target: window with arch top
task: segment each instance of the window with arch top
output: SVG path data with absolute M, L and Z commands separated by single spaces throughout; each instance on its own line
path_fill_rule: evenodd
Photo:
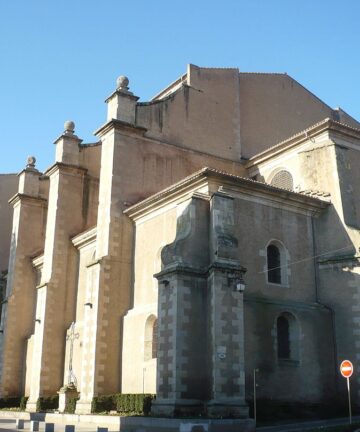
M 157 328 L 157 319 L 153 314 L 147 318 L 145 325 L 144 350 L 144 359 L 145 361 L 157 358 L 158 339 L 157 334 L 158 333 Z
M 300 331 L 299 324 L 297 320 L 294 315 L 288 312 L 283 312 L 277 317 L 276 322 L 277 350 L 277 358 L 280 360 L 287 360 L 297 362 L 299 361 L 300 353 Z
M 286 359 L 290 359 L 290 342 L 289 323 L 288 319 L 282 315 L 277 318 L 277 350 L 278 358 Z
M 272 283 L 281 284 L 281 263 L 280 252 L 279 248 L 275 245 L 274 244 L 270 244 L 267 248 L 267 264 L 268 278 L 268 282 Z
M 276 172 L 274 176 L 272 178 L 270 182 L 271 185 L 277 187 L 285 189 L 290 190 L 292 191 L 294 187 L 292 175 L 287 170 L 283 169 L 281 170 Z
M 266 251 L 267 265 L 266 263 L 267 282 L 273 284 L 284 285 L 288 285 L 288 265 L 287 252 L 285 248 L 281 242 L 276 240 L 272 240 L 267 246 Z

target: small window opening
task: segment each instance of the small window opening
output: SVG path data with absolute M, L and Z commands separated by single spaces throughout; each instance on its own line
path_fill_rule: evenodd
M 267 248 L 267 252 L 268 282 L 272 283 L 281 284 L 282 280 L 281 279 L 281 257 L 279 248 L 273 244 L 270 244 Z
M 284 316 L 280 316 L 277 320 L 277 350 L 279 359 L 290 359 L 291 354 L 290 339 L 289 323 L 288 319 Z
M 158 339 L 157 334 L 157 320 L 155 316 L 151 315 L 147 320 L 145 326 L 144 350 L 144 360 L 146 361 L 152 359 L 157 358 Z

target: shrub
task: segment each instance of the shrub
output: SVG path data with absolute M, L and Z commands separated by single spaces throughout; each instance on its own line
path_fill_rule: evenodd
M 18 408 L 20 405 L 20 397 L 11 397 L 9 398 L 4 398 L 0 399 L 0 408 Z
M 155 395 L 147 394 L 116 394 L 116 410 L 121 413 L 131 413 L 143 415 L 147 415 L 150 413 L 152 401 L 155 397 Z
M 24 397 L 21 397 L 20 403 L 19 408 L 20 406 L 20 410 L 25 411 L 27 402 L 28 401 L 28 397 L 22 396 Z
M 92 413 L 107 412 L 114 410 L 120 413 L 134 414 L 143 415 L 149 415 L 151 408 L 152 402 L 156 395 L 148 394 L 124 394 L 118 393 L 118 394 L 94 397 L 92 401 Z
M 110 411 L 112 410 L 116 410 L 116 395 L 107 395 L 103 396 L 93 397 L 92 403 L 91 412 L 94 413 Z
M 59 399 L 58 395 L 54 395 L 56 396 L 44 397 L 39 397 L 37 401 L 36 407 L 36 411 L 39 412 L 43 412 L 49 410 L 53 410 L 58 408 Z
M 77 397 L 72 397 L 74 398 L 69 398 L 66 404 L 65 409 L 65 413 L 72 414 L 76 413 L 75 412 L 76 407 L 76 403 L 79 398 Z

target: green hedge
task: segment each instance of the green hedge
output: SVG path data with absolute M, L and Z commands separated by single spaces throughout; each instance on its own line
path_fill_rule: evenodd
M 0 399 L 0 409 L 13 408 L 18 408 L 23 411 L 25 411 L 28 398 L 29 397 L 22 396 L 24 397 L 16 397 L 4 398 Z
M 141 415 L 149 415 L 151 408 L 152 402 L 156 395 L 148 394 L 114 394 L 104 396 L 94 397 L 92 401 L 92 413 L 107 412 L 112 411 L 116 411 L 120 413 L 129 413 Z
M 0 401 L 0 408 L 18 408 L 20 407 L 21 399 L 20 397 L 12 397 L 8 398 L 1 398 Z
M 59 397 L 57 394 L 56 396 L 46 397 L 42 397 L 38 398 L 36 406 L 36 411 L 39 412 L 43 412 L 49 410 L 53 410 L 58 408 L 59 401 Z
M 72 397 L 74 398 L 69 398 L 66 404 L 65 409 L 65 413 L 72 414 L 76 413 L 75 412 L 76 407 L 76 403 L 79 398 L 77 397 Z
M 116 395 L 105 395 L 107 396 L 103 396 L 93 397 L 92 401 L 91 412 L 94 413 L 104 412 L 116 410 Z

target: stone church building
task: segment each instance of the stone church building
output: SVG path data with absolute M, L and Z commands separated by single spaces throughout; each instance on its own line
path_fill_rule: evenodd
M 192 413 L 205 405 L 210 415 L 247 417 L 254 369 L 258 370 L 258 397 L 265 400 L 320 403 L 345 390 L 345 380 L 338 375 L 339 362 L 347 357 L 358 370 L 360 361 L 360 124 L 340 108 L 334 110 L 286 74 L 244 73 L 234 69 L 206 68 L 189 65 L 186 73 L 148 102 L 142 102 L 130 91 L 128 78 L 120 77 L 113 93 L 107 99 L 107 120 L 95 133 L 97 141 L 85 144 L 75 133 L 74 122 L 65 122 L 65 130 L 55 141 L 55 163 L 44 172 L 39 172 L 32 157 L 18 177 L 18 188 L 9 201 L 13 209 L 12 229 L 1 226 L 11 244 L 0 330 L 0 397 L 27 395 L 27 410 L 34 411 L 39 397 L 55 395 L 63 385 L 74 383 L 79 393 L 76 413 L 89 413 L 93 396 L 117 393 L 157 393 L 154 414 Z M 355 373 L 352 383 L 354 404 L 360 405 L 360 375 Z M 9 246 L 1 239 L 1 250 Z

